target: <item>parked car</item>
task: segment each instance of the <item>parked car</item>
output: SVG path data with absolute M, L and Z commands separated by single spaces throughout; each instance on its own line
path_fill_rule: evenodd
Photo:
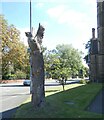
M 32 81 L 27 79 L 23 81 L 23 85 L 26 86 L 30 86 L 31 82 Z

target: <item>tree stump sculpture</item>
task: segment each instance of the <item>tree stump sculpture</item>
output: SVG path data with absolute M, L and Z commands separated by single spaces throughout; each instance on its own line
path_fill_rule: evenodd
M 44 29 L 45 30 L 43 26 L 39 23 L 39 27 L 35 36 L 35 37 L 33 36 L 31 32 L 25 32 L 25 33 L 28 38 L 28 42 L 30 49 L 30 61 L 31 71 L 31 75 L 32 91 L 32 104 L 33 104 L 35 108 L 41 107 L 44 103 L 45 94 L 44 89 L 44 62 L 43 57 L 42 50 L 41 46 L 44 33 Z

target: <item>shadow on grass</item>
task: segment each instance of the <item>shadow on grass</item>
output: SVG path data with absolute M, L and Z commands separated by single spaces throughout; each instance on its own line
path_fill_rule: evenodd
M 0 112 L 1 116 L 1 120 L 7 120 L 5 119 L 10 120 L 12 120 L 9 118 L 14 118 L 14 115 L 16 111 L 19 107 L 15 107 L 15 108 L 8 110 L 5 111 L 1 113 Z
M 94 100 L 92 100 L 92 101 L 89 106 L 88 106 L 86 110 L 88 110 L 88 111 L 97 113 L 104 114 L 104 88 L 100 91 L 99 92 L 97 95 L 97 97 L 96 95 Z
M 62 91 L 46 97 L 45 99 L 45 103 L 44 107 L 40 108 L 36 110 L 33 107 L 31 103 L 31 102 L 26 103 L 21 105 L 17 111 L 15 115 L 16 118 L 102 118 L 102 114 L 93 113 L 91 112 L 85 111 L 85 109 L 90 103 L 97 94 L 98 94 L 99 90 L 101 90 L 101 85 L 99 84 L 87 84 L 89 85 L 80 86 L 75 88 L 69 89 L 65 91 Z M 46 92 L 56 92 L 56 90 L 50 90 Z M 72 102 L 75 104 L 67 104 L 66 101 L 68 102 Z
M 56 92 L 60 90 L 58 90 L 47 90 L 44 92 Z

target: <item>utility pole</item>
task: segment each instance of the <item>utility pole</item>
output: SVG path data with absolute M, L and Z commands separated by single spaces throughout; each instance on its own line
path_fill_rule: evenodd
M 30 31 L 32 34 L 32 27 L 31 22 L 32 24 L 31 16 L 32 18 L 31 9 L 31 0 L 30 1 Z
M 30 93 L 32 93 L 32 73 L 31 66 L 32 62 L 31 55 L 30 56 L 30 82 L 31 80 L 30 89 Z M 31 17 L 32 19 L 31 8 L 31 0 L 30 1 L 30 32 L 32 35 L 32 20 Z M 30 48 L 29 47 L 29 49 L 30 49 Z

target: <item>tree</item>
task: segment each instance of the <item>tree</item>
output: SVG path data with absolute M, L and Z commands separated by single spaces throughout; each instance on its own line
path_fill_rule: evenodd
M 39 26 L 36 36 L 35 34 L 35 38 L 34 35 L 30 32 L 26 32 L 26 36 L 28 37 L 28 42 L 30 49 L 30 61 L 31 71 L 31 75 L 32 91 L 32 103 L 34 107 L 34 108 L 38 108 L 44 105 L 45 92 L 44 89 L 44 63 L 42 49 L 41 47 L 43 35 L 44 33 L 44 29 L 45 31 L 44 27 L 39 24 Z
M 79 74 L 78 73 L 82 66 L 82 62 L 81 58 L 82 52 L 81 52 L 76 49 L 71 46 L 73 45 L 66 45 L 62 44 L 64 45 L 58 45 L 56 48 L 58 52 L 60 57 L 59 57 L 63 66 L 64 67 L 69 68 L 70 74 L 71 76 L 75 76 Z
M 78 76 L 78 73 L 81 67 L 82 67 L 81 54 L 83 54 L 76 49 L 71 46 L 73 45 L 70 45 L 66 44 L 68 45 L 63 44 L 61 45 L 57 45 L 56 50 L 57 48 L 57 53 L 58 53 L 61 65 L 60 70 L 60 75 L 61 79 L 60 83 L 61 82 L 63 86 L 63 91 L 64 89 L 64 85 L 66 82 L 68 78 L 72 76 L 72 77 L 76 76 L 74 77 Z
M 56 53 L 56 50 L 46 50 L 44 54 L 44 58 L 45 66 L 44 64 L 45 68 L 46 78 L 52 77 L 53 78 L 58 78 L 58 75 L 55 74 L 58 74 L 54 71 L 57 71 L 59 68 L 59 63 L 60 65 L 59 61 L 60 62 Z
M 19 29 L 18 31 L 14 25 L 8 25 L 8 24 L 7 20 L 5 20 L 3 15 L 0 15 L 1 20 L 0 18 L 0 20 L 2 32 L 2 34 L 0 34 L 0 36 L 2 40 L 2 73 L 4 80 L 5 78 L 8 74 L 9 72 L 16 73 L 17 70 L 20 70 L 26 72 L 26 69 L 29 63 L 28 59 L 29 60 L 28 56 L 29 57 L 27 53 L 27 48 L 20 40 L 20 34 Z M 10 72 L 10 68 L 12 68 L 11 71 L 12 72 Z M 11 66 L 13 67 L 10 67 Z
M 84 76 L 87 77 L 89 76 L 89 68 L 85 67 L 83 68 L 84 72 Z
M 84 57 L 85 60 L 88 65 L 89 65 L 90 61 L 89 57 L 90 58 L 89 56 L 91 51 L 91 40 L 89 40 L 85 45 L 85 49 L 89 50 L 88 51 L 87 55 Z
M 71 46 L 73 45 L 69 45 L 61 44 L 63 45 L 58 45 L 57 44 L 56 49 L 52 50 L 48 51 L 50 50 L 47 50 L 44 56 L 45 63 L 45 67 L 46 73 L 54 79 L 58 79 L 61 84 L 62 84 L 63 88 L 64 91 L 64 84 L 66 83 L 67 79 L 71 77 L 72 76 L 77 76 L 79 74 L 79 70 L 83 67 L 81 59 L 81 54 L 83 54 L 76 49 Z

